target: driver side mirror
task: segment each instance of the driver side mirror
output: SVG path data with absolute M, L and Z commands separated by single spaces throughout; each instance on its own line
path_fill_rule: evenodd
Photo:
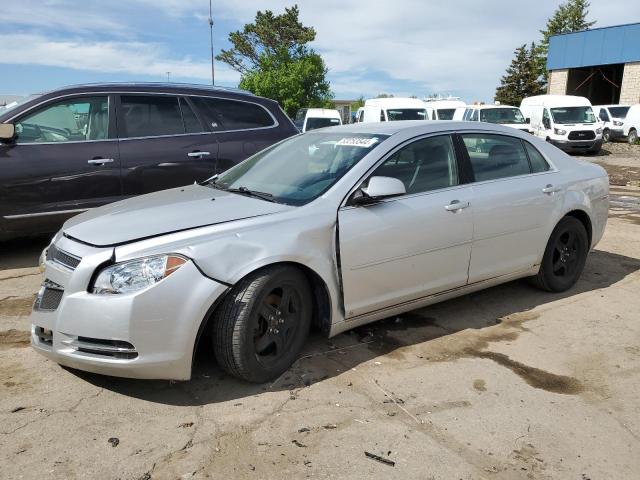
M 398 179 L 392 177 L 374 176 L 369 179 L 367 188 L 360 188 L 361 195 L 353 198 L 351 203 L 354 205 L 364 205 L 374 203 L 383 199 L 406 194 L 406 189 L 404 183 Z
M 0 141 L 10 141 L 14 139 L 15 135 L 15 127 L 14 125 L 9 123 L 4 123 L 6 124 L 0 124 Z

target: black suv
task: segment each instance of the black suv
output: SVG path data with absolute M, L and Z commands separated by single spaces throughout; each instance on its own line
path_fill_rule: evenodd
M 88 209 L 132 196 L 204 180 L 231 167 L 258 151 L 298 132 L 276 102 L 235 89 L 177 84 L 138 84 L 130 83 L 71 86 L 31 98 L 19 105 L 0 111 L 0 238 L 56 231 L 69 216 Z

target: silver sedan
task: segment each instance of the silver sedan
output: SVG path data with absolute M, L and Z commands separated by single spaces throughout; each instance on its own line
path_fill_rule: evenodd
M 536 286 L 555 293 L 572 288 L 582 271 L 589 251 L 600 240 L 608 218 L 608 178 L 603 168 L 573 159 L 551 145 L 510 128 L 492 124 L 417 121 L 350 125 L 319 130 L 284 140 L 205 183 L 150 194 L 89 211 L 68 221 L 46 250 L 44 280 L 32 313 L 32 345 L 37 351 L 65 366 L 98 373 L 135 378 L 190 379 L 195 349 L 200 339 L 211 338 L 218 365 L 233 375 L 252 382 L 263 382 L 281 375 L 298 356 L 312 325 L 331 336 L 357 326 L 522 277 L 530 277 Z

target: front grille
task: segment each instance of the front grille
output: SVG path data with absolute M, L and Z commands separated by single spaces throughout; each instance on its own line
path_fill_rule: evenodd
M 51 330 L 45 329 L 41 327 L 35 327 L 35 333 L 38 338 L 40 344 L 45 345 L 51 347 L 53 343 L 53 334 Z
M 120 359 L 132 359 L 137 358 L 138 354 L 133 345 L 128 342 L 120 340 L 115 340 L 99 339 L 88 337 L 78 336 L 62 342 L 78 352 Z
M 594 132 L 589 130 L 585 130 L 587 131 L 573 131 L 569 133 L 568 138 L 570 140 L 591 140 L 595 139 L 596 136 Z
M 55 245 L 51 245 L 48 250 L 46 257 L 47 259 L 65 267 L 71 270 L 75 270 L 75 268 L 80 264 L 81 258 L 75 256 L 69 253 L 59 249 Z
M 53 311 L 57 309 L 60 303 L 64 293 L 63 287 L 47 279 L 45 279 L 36 299 L 34 306 L 34 309 L 38 310 Z

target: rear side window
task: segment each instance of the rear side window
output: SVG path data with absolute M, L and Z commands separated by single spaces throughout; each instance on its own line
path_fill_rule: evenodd
M 208 126 L 214 131 L 227 130 L 242 130 L 269 127 L 275 124 L 273 119 L 266 109 L 259 105 L 247 102 L 225 99 L 199 97 L 195 99 L 196 105 Z
M 121 137 L 140 137 L 182 134 L 185 132 L 177 96 L 121 96 L 121 106 L 123 122 Z
M 205 131 L 202 126 L 200 122 L 191 108 L 185 99 L 181 98 L 180 101 L 180 105 L 184 123 L 185 133 L 199 133 Z
M 523 145 L 519 138 L 490 134 L 461 134 L 469 156 L 476 181 L 486 181 L 531 173 L 528 158 Z
M 532 173 L 537 173 L 547 171 L 550 169 L 549 165 L 545 159 L 535 147 L 526 141 L 522 143 L 524 143 L 526 151 L 528 155 L 531 167 Z

